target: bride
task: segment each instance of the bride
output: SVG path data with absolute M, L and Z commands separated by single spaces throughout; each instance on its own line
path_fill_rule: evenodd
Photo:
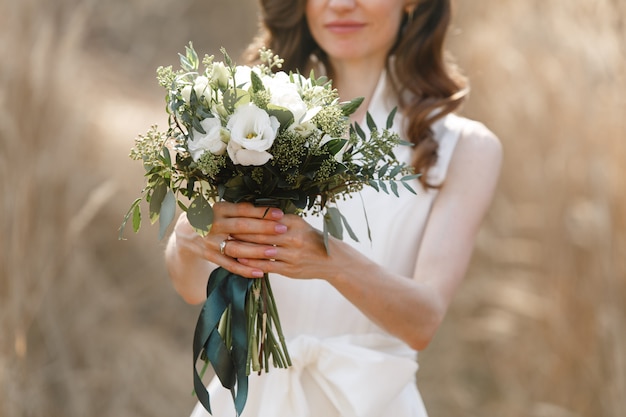
M 455 292 L 466 273 L 478 229 L 492 199 L 501 164 L 501 144 L 483 124 L 454 115 L 468 92 L 461 77 L 444 58 L 444 42 L 451 15 L 451 0 L 261 0 L 262 32 L 249 50 L 256 51 L 263 44 L 286 60 L 282 70 L 326 72 L 343 100 L 365 96 L 364 104 L 351 118 L 360 123 L 368 110 L 379 126 L 396 105 L 400 110 L 395 122 L 398 132 L 415 146 L 398 148 L 395 155 L 423 174 L 414 184 L 417 196 L 403 189 L 399 198 L 367 189 L 352 199 L 338 203 L 361 242 L 330 240 L 327 254 L 318 219 L 300 217 L 246 204 L 216 203 L 212 229 L 204 239 L 194 232 L 184 214 L 179 218 L 166 250 L 166 261 L 174 287 L 188 303 L 201 303 L 205 297 L 208 275 L 217 265 L 254 280 L 269 271 L 293 366 L 250 377 L 248 399 L 242 417 L 422 417 L 427 415 L 416 385 L 417 352 L 427 347 L 442 321 Z M 213 416 L 235 416 L 231 395 L 214 380 L 209 387 Z M 197 406 L 192 416 L 208 415 L 201 406 Z

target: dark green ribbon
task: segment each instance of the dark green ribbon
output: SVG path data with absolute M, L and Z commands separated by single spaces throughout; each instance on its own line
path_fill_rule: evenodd
M 209 395 L 196 368 L 197 362 L 203 352 L 206 356 L 206 360 L 211 364 L 218 378 L 223 386 L 231 391 L 237 414 L 240 415 L 246 403 L 248 390 L 247 361 L 248 352 L 247 329 L 247 320 L 245 306 L 248 291 L 253 281 L 232 273 L 220 267 L 211 272 L 207 287 L 207 298 L 203 306 L 194 331 L 193 350 L 194 387 L 198 400 L 209 413 L 211 412 Z M 232 337 L 230 350 L 219 332 L 218 328 L 221 317 L 229 306 L 231 310 L 231 333 Z

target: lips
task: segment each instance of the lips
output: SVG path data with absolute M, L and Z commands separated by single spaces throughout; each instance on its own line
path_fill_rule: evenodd
M 334 33 L 339 34 L 346 34 L 353 33 L 360 30 L 366 26 L 365 23 L 360 22 L 351 20 L 339 20 L 333 21 L 328 23 L 324 25 L 326 29 Z

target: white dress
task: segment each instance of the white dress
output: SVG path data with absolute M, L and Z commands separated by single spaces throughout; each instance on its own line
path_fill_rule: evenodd
M 272 275 L 272 285 L 293 366 L 288 369 L 272 369 L 267 373 L 250 375 L 248 398 L 241 417 L 427 417 L 426 412 L 415 383 L 417 353 L 403 342 L 378 327 L 324 280 L 295 280 Z M 345 235 L 344 240 L 378 263 L 396 273 L 412 278 L 422 236 L 437 190 L 423 190 L 416 181 L 413 185 L 418 196 L 399 186 L 400 198 L 380 192 L 368 187 L 361 192 L 362 200 L 357 196 L 339 204 L 340 209 L 361 241 L 355 242 Z M 438 161 L 428 174 L 432 183 L 443 181 L 452 154 L 462 130 L 469 120 L 450 114 L 432 126 L 439 145 Z M 231 395 L 215 377 L 209 386 L 210 400 L 214 417 L 236 417 Z M 394 106 L 383 73 L 369 109 L 378 126 L 384 126 L 387 116 Z M 395 156 L 410 164 L 410 147 L 400 146 Z M 192 417 L 210 416 L 199 403 L 192 412 Z M 363 207 L 364 203 L 372 236 L 369 242 Z M 312 216 L 309 221 L 321 230 L 321 219 Z M 402 116 L 398 114 L 393 128 L 402 127 Z

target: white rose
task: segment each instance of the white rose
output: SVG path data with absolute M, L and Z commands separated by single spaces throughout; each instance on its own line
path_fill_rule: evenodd
M 227 124 L 227 128 L 230 132 L 231 137 L 227 149 L 229 155 L 235 164 L 248 165 L 263 165 L 273 156 L 266 152 L 272 145 L 276 137 L 280 123 L 274 116 L 270 116 L 263 110 L 252 104 L 239 106 L 229 120 Z
M 229 76 L 229 71 L 227 67 L 221 62 L 217 62 L 213 64 L 211 72 L 211 82 L 215 85 L 222 88 L 226 88 L 228 84 Z
M 189 151 L 194 161 L 198 161 L 203 154 L 208 151 L 216 155 L 223 155 L 226 150 L 228 138 L 228 132 L 223 129 L 218 118 L 208 118 L 200 121 L 201 127 L 205 130 L 205 134 L 193 129 L 192 139 L 189 140 L 187 144 Z
M 284 72 L 279 72 L 271 76 L 263 76 L 263 84 L 270 93 L 270 104 L 286 108 L 293 113 L 295 122 L 300 122 L 307 111 L 307 107 L 300 95 L 298 91 L 298 86 L 290 81 L 289 75 Z
M 195 91 L 196 95 L 198 99 L 205 95 L 206 90 L 208 86 L 209 82 L 208 78 L 204 76 L 198 76 L 194 81 L 193 88 L 191 85 L 187 85 L 181 90 L 181 94 L 185 102 L 189 104 L 191 98 L 192 87 Z
M 190 101 L 191 94 L 192 90 L 192 86 L 190 85 L 186 85 L 181 91 L 181 95 L 183 99 L 186 103 L 189 103 Z

